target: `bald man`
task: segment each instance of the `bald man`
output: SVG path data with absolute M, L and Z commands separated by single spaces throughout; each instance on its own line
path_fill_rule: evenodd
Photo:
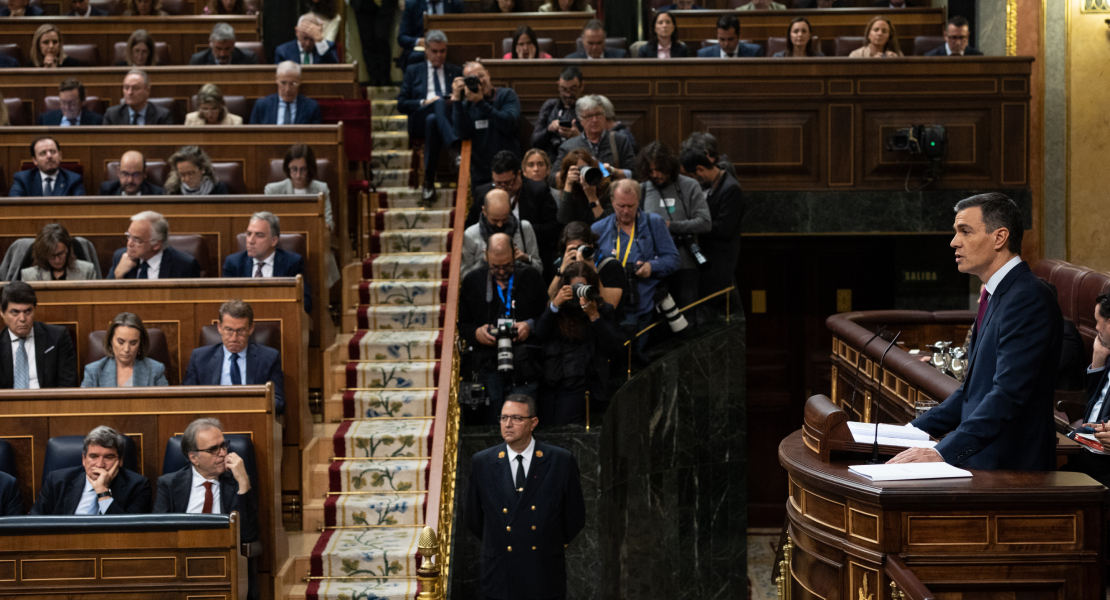
M 495 187 L 486 194 L 479 222 L 467 228 L 464 233 L 463 257 L 461 263 L 461 273 L 463 277 L 480 266 L 484 261 L 484 256 L 491 234 L 504 233 L 512 239 L 515 247 L 515 262 L 528 264 L 538 272 L 542 274 L 543 267 L 538 244 L 532 225 L 526 220 L 519 219 L 513 214 L 509 194 L 504 190 Z
M 128 151 L 123 154 L 119 162 L 118 175 L 118 181 L 102 182 L 100 189 L 100 196 L 133 196 L 140 195 L 144 196 L 161 195 L 165 193 L 163 188 L 147 180 L 145 158 L 143 154 L 137 151 Z

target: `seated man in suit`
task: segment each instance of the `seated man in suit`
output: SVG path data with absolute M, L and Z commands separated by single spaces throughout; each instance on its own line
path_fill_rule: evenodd
M 406 0 L 401 21 L 397 40 L 401 50 L 397 65 L 402 71 L 407 70 L 411 60 L 418 63 L 419 59 L 413 56 L 414 47 L 426 47 L 426 39 L 424 33 L 424 13 L 439 15 L 461 13 L 465 12 L 463 0 Z
M 128 72 L 123 81 L 123 103 L 109 108 L 105 114 L 104 125 L 174 125 L 173 118 L 169 110 L 147 102 L 151 91 L 148 73 L 140 69 L 133 69 Z
M 302 70 L 300 65 L 291 61 L 284 61 L 277 66 L 276 82 L 278 87 L 278 93 L 261 98 L 254 104 L 248 124 L 257 125 L 321 124 L 322 120 L 320 107 L 316 101 L 299 94 L 302 77 Z
M 1110 417 L 1110 404 L 1107 397 L 1110 369 L 1107 368 L 1110 363 L 1110 294 L 1102 293 L 1097 298 L 1094 312 L 1096 336 L 1092 344 L 1092 359 L 1087 371 L 1087 390 L 1089 399 L 1082 419 L 1085 424 L 1095 430 L 1095 437 L 1105 445 L 1110 445 L 1110 425 L 1103 425 Z M 1061 470 L 1085 473 L 1104 485 L 1110 484 L 1110 457 L 1083 450 L 1078 454 L 1070 456 L 1067 464 Z
M 16 478 L 4 472 L 0 472 L 0 517 L 7 516 L 20 516 L 25 514 L 20 493 L 18 481 Z
M 70 78 L 61 82 L 59 86 L 59 96 L 61 109 L 45 112 L 38 117 L 38 126 L 60 126 L 65 127 L 83 125 L 99 125 L 103 123 L 103 116 L 83 108 L 83 103 L 86 99 L 86 89 L 78 79 Z
M 314 14 L 310 12 L 304 14 L 299 18 L 295 31 L 296 39 L 279 45 L 275 51 L 275 65 L 288 60 L 302 65 L 311 64 L 337 64 L 339 61 L 335 42 L 324 39 L 323 22 Z
M 122 434 L 107 426 L 98 426 L 85 437 L 82 452 L 82 466 L 55 470 L 46 475 L 35 503 L 30 511 L 30 515 L 66 515 L 145 514 L 150 512 L 152 507 L 152 494 L 149 479 L 122 466 L 122 459 L 125 447 Z
M 582 33 L 583 50 L 577 51 L 567 56 L 568 59 L 595 59 L 628 58 L 628 51 L 617 48 L 608 48 L 605 43 L 606 35 L 602 21 L 595 19 L 591 19 L 585 24 Z
M 294 277 L 300 274 L 304 280 L 304 308 L 307 313 L 311 313 L 312 303 L 311 289 L 306 275 L 304 258 L 298 254 L 286 251 L 278 247 L 280 239 L 280 219 L 270 211 L 254 212 L 249 222 L 246 233 L 246 251 L 228 255 L 225 259 L 222 272 L 224 277 Z
M 118 196 L 163 195 L 165 192 L 163 188 L 146 179 L 146 167 L 144 155 L 137 151 L 127 151 L 122 156 L 119 163 L 118 180 L 113 182 L 106 181 L 101 184 L 100 195 L 105 196 Z
M 975 48 L 969 46 L 969 25 L 967 19 L 958 15 L 953 17 L 948 21 L 944 36 L 945 44 L 925 53 L 925 56 L 983 56 L 982 52 Z
M 234 29 L 231 25 L 221 22 L 213 26 L 209 40 L 209 48 L 191 55 L 189 65 L 242 65 L 259 63 L 258 57 L 251 51 L 243 50 L 235 46 L 236 39 Z
M 0 389 L 37 389 L 78 387 L 76 353 L 72 339 L 66 327 L 38 322 L 34 320 L 37 297 L 30 285 L 22 281 L 14 281 L 7 284 L 0 293 L 0 307 L 6 327 L 0 334 Z
M 275 409 L 277 414 L 284 414 L 284 383 L 280 354 L 277 350 L 250 342 L 250 337 L 254 330 L 253 311 L 249 303 L 233 299 L 220 306 L 218 330 L 223 343 L 195 349 L 191 355 L 183 385 L 262 385 L 269 381 L 274 383 Z
M 559 147 L 565 141 L 581 134 L 581 126 L 575 120 L 575 104 L 582 95 L 585 87 L 583 75 L 578 67 L 571 65 L 563 69 L 558 82 L 558 97 L 547 100 L 541 107 L 531 138 L 532 147 L 543 150 L 551 161 L 557 156 Z M 569 124 L 568 128 L 560 124 Z
M 81 196 L 85 195 L 82 176 L 76 173 L 61 168 L 62 156 L 57 142 L 52 138 L 43 136 L 35 139 L 31 145 L 32 161 L 36 168 L 18 172 L 13 175 L 13 182 L 9 193 L 9 197 L 36 197 Z
M 430 30 L 425 37 L 425 61 L 407 66 L 398 100 L 398 108 L 401 113 L 408 115 L 408 125 L 409 139 L 425 139 L 424 165 L 426 170 L 423 185 L 429 199 L 433 195 L 435 172 L 442 149 L 447 148 L 453 153 L 452 160 L 457 160 L 458 139 L 453 126 L 450 101 L 452 82 L 462 75 L 462 68 L 446 62 L 448 39 L 442 31 Z
M 716 26 L 718 43 L 698 50 L 697 57 L 702 58 L 725 58 L 748 57 L 760 57 L 765 55 L 764 50 L 760 45 L 740 42 L 739 33 L 740 26 L 738 17 L 734 15 L 724 15 L 718 19 Z
M 107 12 L 101 9 L 91 5 L 90 0 L 71 0 L 70 3 L 71 10 L 63 16 L 80 17 L 97 17 L 110 16 Z
M 222 424 L 217 419 L 203 418 L 194 421 L 185 428 L 181 440 L 181 450 L 192 466 L 170 473 L 163 474 L 157 481 L 158 493 L 153 512 L 157 514 L 228 514 L 238 510 L 240 517 L 240 539 L 244 544 L 259 540 L 260 530 L 258 518 L 258 493 L 246 470 L 243 459 L 230 450 L 224 437 Z M 256 598 L 256 565 L 250 565 L 248 598 Z
M 737 10 L 742 10 L 746 11 L 753 10 L 787 10 L 787 8 L 784 4 L 770 0 L 752 0 L 752 1 L 737 8 Z
M 168 221 L 159 213 L 152 211 L 144 211 L 131 217 L 131 223 L 126 234 L 127 246 L 115 251 L 107 279 L 158 279 L 197 278 L 200 274 L 200 266 L 196 259 L 187 253 L 179 251 L 167 246 L 169 231 Z
M 44 10 L 39 6 L 29 4 L 29 0 L 8 0 L 7 6 L 0 7 L 0 17 L 44 16 Z
M 12 57 L 6 54 L 0 54 L 0 69 L 11 68 L 21 68 L 22 66 L 19 61 Z
M 557 206 L 548 186 L 544 182 L 523 178 L 521 171 L 521 163 L 512 152 L 503 150 L 494 155 L 491 166 L 492 182 L 476 187 L 473 198 L 485 198 L 495 188 L 504 191 L 509 197 L 511 212 L 521 221 L 528 221 L 534 230 L 539 249 L 539 254 L 545 269 L 550 267 L 554 259 L 553 253 L 562 227 L 557 220 Z M 474 202 L 465 224 L 469 227 L 478 223 L 484 209 L 478 202 Z

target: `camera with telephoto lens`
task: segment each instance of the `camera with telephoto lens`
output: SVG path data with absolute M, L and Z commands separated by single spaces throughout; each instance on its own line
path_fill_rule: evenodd
M 506 373 L 511 373 L 513 369 L 514 354 L 512 344 L 517 335 L 517 328 L 511 323 L 507 322 L 503 322 L 496 326 L 490 326 L 490 334 L 497 339 L 497 368 L 499 372 Z
M 688 322 L 682 314 L 673 299 L 665 285 L 660 284 L 656 289 L 654 297 L 655 307 L 658 312 L 665 318 L 672 332 L 678 333 L 684 330 L 688 327 Z
M 585 166 L 580 168 L 579 173 L 582 182 L 587 185 L 591 186 L 595 186 L 599 184 L 604 176 L 600 168 L 596 167 Z
M 590 302 L 598 302 L 600 298 L 600 292 L 598 288 L 588 284 L 577 283 L 572 285 L 572 292 L 575 298 L 584 298 Z
M 465 87 L 466 86 L 472 93 L 479 93 L 481 87 L 481 83 L 478 77 L 474 75 L 463 77 Z
M 690 252 L 695 260 L 698 270 L 703 272 L 708 270 L 710 267 L 709 259 L 705 256 L 696 240 L 696 236 L 692 234 L 682 234 L 684 235 L 675 236 L 674 240 L 676 244 L 685 246 Z
M 589 245 L 580 245 L 576 250 L 578 254 L 580 260 L 587 261 L 594 259 L 595 250 L 593 246 Z

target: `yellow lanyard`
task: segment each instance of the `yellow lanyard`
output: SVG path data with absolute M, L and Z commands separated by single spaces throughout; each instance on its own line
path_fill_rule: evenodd
M 629 242 L 625 252 L 624 258 L 622 260 L 622 266 L 626 266 L 630 250 L 633 244 L 635 233 L 635 223 L 634 221 L 629 238 Z M 621 230 L 618 224 L 617 228 L 616 241 L 616 249 L 615 253 L 618 258 L 620 257 L 620 234 Z

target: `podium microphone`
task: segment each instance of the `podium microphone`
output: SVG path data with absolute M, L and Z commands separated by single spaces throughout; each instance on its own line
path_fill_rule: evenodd
M 875 428 L 874 439 L 872 449 L 872 457 L 868 464 L 881 464 L 879 460 L 879 446 L 877 441 L 879 428 L 878 412 L 876 403 L 873 403 L 873 409 L 875 413 Z M 878 369 L 882 369 L 887 354 L 896 342 L 902 331 L 899 331 L 891 341 L 881 356 Z M 882 384 L 880 379 L 880 390 Z
M 854 401 L 857 392 L 860 367 L 863 361 L 863 353 L 866 348 L 876 337 L 880 336 L 882 332 L 886 330 L 886 326 L 882 325 L 876 332 L 860 349 L 854 376 L 853 389 L 850 401 L 850 409 L 854 415 Z

